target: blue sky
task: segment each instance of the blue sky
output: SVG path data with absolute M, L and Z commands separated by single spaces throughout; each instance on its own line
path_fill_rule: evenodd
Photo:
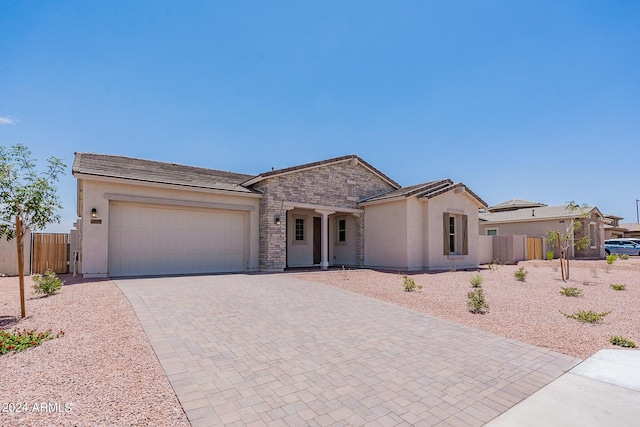
M 0 145 L 25 144 L 42 163 L 51 155 L 64 159 L 69 168 L 59 187 L 64 207 L 61 225 L 50 227 L 50 231 L 68 231 L 75 218 L 75 182 L 70 172 L 74 151 L 116 154 L 252 174 L 348 154 L 356 154 L 404 186 L 446 177 L 464 182 L 491 206 L 514 197 L 557 205 L 571 200 L 598 206 L 602 211 L 625 217 L 625 222 L 635 222 L 640 144 L 640 2 L 634 1 L 179 1 L 71 1 L 29 2 L 4 0 L 0 12 Z

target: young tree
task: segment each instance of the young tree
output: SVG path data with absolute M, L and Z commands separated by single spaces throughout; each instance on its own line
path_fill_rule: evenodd
M 559 256 L 562 278 L 563 282 L 569 279 L 569 249 L 573 247 L 579 250 L 586 248 L 591 243 L 589 236 L 585 236 L 575 241 L 575 232 L 579 230 L 583 225 L 582 221 L 589 217 L 589 209 L 587 205 L 579 206 L 573 200 L 566 205 L 566 210 L 574 215 L 567 225 L 566 229 L 562 231 L 554 230 L 547 231 L 545 241 L 553 247 L 559 247 Z
M 36 163 L 31 158 L 31 152 L 24 146 L 19 144 L 9 148 L 0 145 L 0 237 L 6 236 L 7 240 L 16 239 L 17 248 L 21 306 L 21 316 L 26 317 L 24 293 L 24 263 L 23 242 L 26 229 L 34 231 L 44 229 L 49 223 L 59 223 L 60 219 L 56 212 L 61 206 L 57 192 L 56 184 L 59 175 L 64 174 L 65 165 L 62 160 L 55 157 L 48 158 L 48 166 L 45 172 L 39 173 L 36 169 Z

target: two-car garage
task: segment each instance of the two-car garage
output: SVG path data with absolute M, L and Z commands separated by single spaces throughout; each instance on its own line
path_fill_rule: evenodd
M 248 211 L 241 211 L 119 202 L 112 201 L 109 206 L 109 276 L 129 276 L 183 274 L 243 271 L 247 270 L 249 215 Z

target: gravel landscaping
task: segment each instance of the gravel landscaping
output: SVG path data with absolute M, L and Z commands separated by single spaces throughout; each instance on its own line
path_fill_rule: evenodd
M 19 287 L 17 277 L 0 278 L 0 328 L 11 332 L 13 328 L 64 331 L 65 335 L 19 353 L 11 352 L 0 356 L 0 370 L 2 377 L 0 396 L 0 426 L 22 425 L 35 426 L 66 425 L 71 426 L 189 426 L 187 419 L 128 301 L 112 281 L 74 282 L 71 278 L 65 278 L 65 285 L 57 295 L 42 297 L 33 293 L 31 277 L 26 277 L 26 319 L 13 317 L 20 314 Z
M 483 279 L 482 287 L 490 310 L 485 314 L 471 314 L 467 308 L 467 293 L 473 289 L 468 280 L 479 271 L 466 271 L 408 274 L 422 288 L 416 292 L 404 292 L 402 273 L 367 270 L 334 270 L 327 272 L 311 272 L 295 274 L 301 279 L 323 283 L 402 306 L 509 338 L 558 351 L 565 354 L 584 359 L 604 348 L 619 348 L 608 343 L 611 336 L 622 336 L 640 345 L 640 257 L 631 257 L 627 260 L 618 260 L 608 269 L 605 260 L 571 261 L 571 279 L 565 283 L 561 279 L 558 261 L 533 261 L 521 262 L 517 265 L 499 265 L 494 271 L 483 265 L 479 272 Z M 601 322 L 594 324 L 584 323 L 565 317 L 562 313 L 572 314 L 579 310 L 601 312 L 612 311 Z M 573 287 L 583 292 L 581 297 L 560 296 L 561 287 Z M 525 282 L 516 281 L 513 273 L 523 266 L 528 273 Z M 626 284 L 625 291 L 613 291 L 610 284 Z

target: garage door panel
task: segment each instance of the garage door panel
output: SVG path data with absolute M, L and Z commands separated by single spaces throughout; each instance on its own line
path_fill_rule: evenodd
M 195 210 L 158 206 L 148 206 L 120 203 L 112 203 L 110 209 L 109 244 L 109 275 L 114 276 L 124 276 L 242 271 L 246 269 L 246 249 L 247 241 L 246 212 L 240 212 L 209 209 Z

